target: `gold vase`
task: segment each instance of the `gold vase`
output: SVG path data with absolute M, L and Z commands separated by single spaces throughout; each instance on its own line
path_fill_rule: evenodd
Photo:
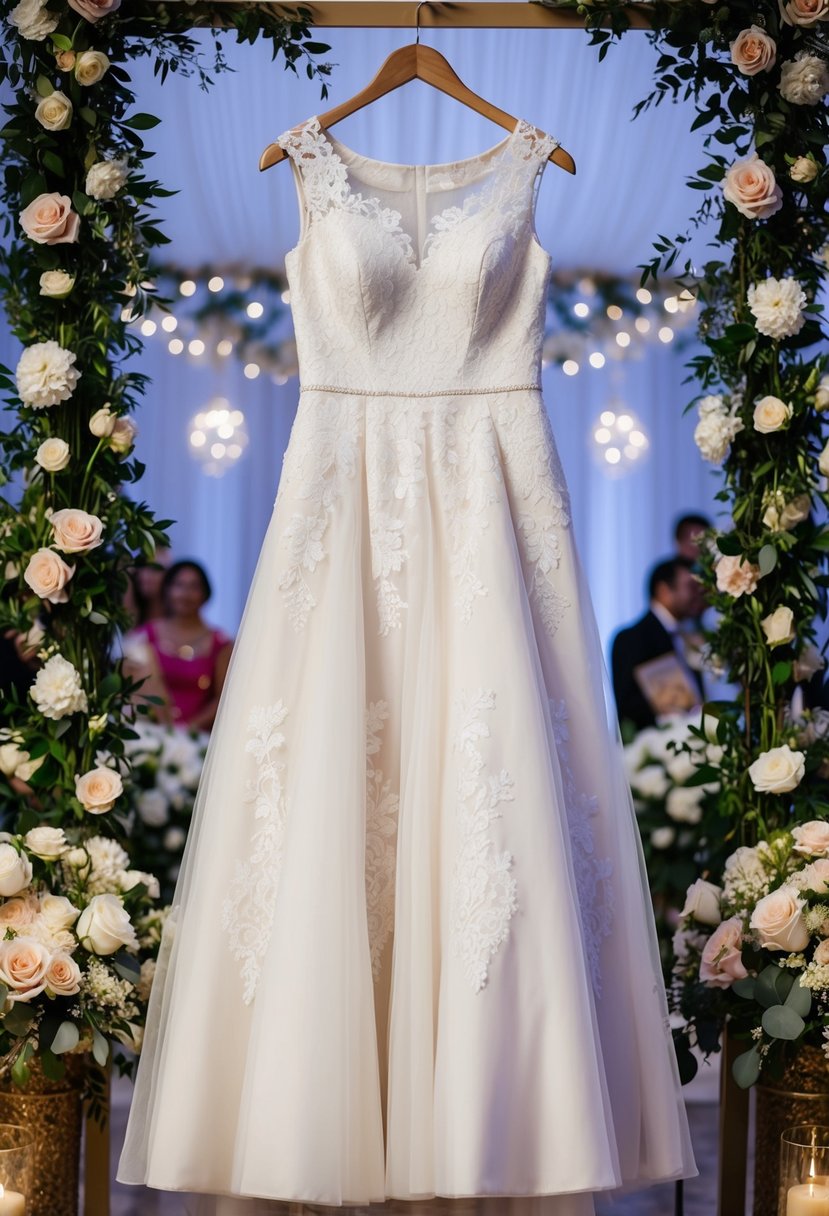
M 773 1084 L 756 1086 L 756 1129 L 753 1216 L 778 1216 L 780 1150 L 782 1133 L 786 1128 L 804 1124 L 829 1125 L 829 1062 L 820 1047 L 803 1044 L 786 1068 L 781 1079 Z
M 82 1122 L 82 1085 L 87 1062 L 83 1055 L 65 1057 L 67 1066 L 64 1078 L 58 1082 L 48 1081 L 35 1059 L 30 1061 L 31 1079 L 23 1089 L 14 1086 L 9 1077 L 0 1078 L 0 1121 L 17 1124 L 31 1130 L 35 1140 L 34 1186 L 26 1216 L 79 1216 L 79 1175 Z

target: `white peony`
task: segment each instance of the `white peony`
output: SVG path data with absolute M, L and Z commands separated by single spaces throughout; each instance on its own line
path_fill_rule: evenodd
M 128 175 L 126 159 L 99 161 L 92 165 L 88 171 L 86 179 L 85 190 L 86 194 L 95 199 L 101 201 L 109 200 L 115 197 L 126 183 Z
M 799 281 L 791 276 L 779 279 L 771 277 L 749 287 L 746 300 L 754 317 L 758 332 L 777 340 L 798 334 L 805 323 L 803 311 L 807 302 L 807 297 Z
M 694 825 L 698 824 L 702 817 L 701 801 L 705 792 L 699 787 L 674 787 L 669 792 L 666 801 L 666 813 L 673 821 Z
M 40 99 L 35 111 L 35 118 L 47 131 L 58 131 L 66 129 L 71 125 L 73 114 L 72 102 L 59 90 L 54 90 L 51 94 Z
M 25 844 L 30 853 L 43 860 L 53 860 L 59 857 L 66 851 L 67 843 L 63 829 L 44 825 L 31 829 L 25 836 Z
M 727 408 L 719 396 L 709 396 L 702 399 L 699 404 L 699 420 L 694 432 L 694 439 L 703 458 L 711 463 L 720 464 L 727 454 L 731 443 L 737 434 L 744 429 L 743 421 Z
M 691 917 L 699 923 L 714 926 L 720 923 L 721 917 L 720 903 L 722 895 L 721 888 L 703 879 L 697 879 L 687 890 L 685 903 L 680 914 L 683 919 Z
M 787 744 L 763 752 L 747 770 L 755 790 L 762 793 L 786 793 L 795 789 L 801 782 L 805 773 L 805 756 L 801 751 L 793 751 Z
M 148 827 L 160 827 L 166 824 L 169 818 L 169 808 L 167 799 L 162 792 L 156 789 L 150 789 L 139 794 L 136 800 L 136 805 L 139 817 Z
M 61 15 L 49 11 L 42 0 L 22 0 L 12 11 L 8 16 L 9 23 L 18 29 L 21 37 L 33 41 L 43 41 L 57 28 Z
M 16 895 L 31 883 L 33 873 L 31 863 L 25 853 L 19 853 L 11 844 L 4 842 L 0 844 L 0 896 L 8 897 Z
M 823 59 L 817 56 L 801 52 L 791 61 L 783 63 L 778 88 L 783 99 L 795 105 L 818 105 L 829 92 L 829 71 Z
M 79 939 L 86 949 L 100 955 L 111 955 L 121 948 L 138 949 L 137 935 L 121 898 L 111 893 L 94 895 L 78 920 L 76 931 Z
M 41 296 L 57 299 L 64 299 L 70 294 L 74 287 L 75 277 L 67 272 L 59 270 L 44 271 L 40 276 L 39 283 Z
M 669 782 L 664 770 L 660 765 L 652 764 L 641 769 L 632 775 L 630 781 L 634 793 L 644 798 L 659 799 L 664 798 L 669 788 Z
M 18 393 L 23 403 L 38 409 L 56 405 L 71 398 L 81 374 L 74 366 L 76 355 L 60 346 L 56 341 L 50 339 L 44 342 L 36 343 L 24 350 L 16 367 L 16 378 Z
M 58 437 L 53 436 L 45 440 L 39 445 L 35 457 L 36 463 L 47 472 L 53 473 L 61 471 L 70 463 L 70 449 L 66 441 Z
M 29 691 L 39 711 L 45 717 L 56 720 L 78 712 L 86 712 L 88 708 L 87 696 L 83 689 L 79 674 L 73 665 L 59 654 L 54 654 L 39 671 Z

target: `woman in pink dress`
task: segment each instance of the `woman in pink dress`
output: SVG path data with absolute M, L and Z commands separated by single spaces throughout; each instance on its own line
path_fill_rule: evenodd
M 162 584 L 165 614 L 162 618 L 151 620 L 132 632 L 125 641 L 125 654 L 130 675 L 143 681 L 139 696 L 161 698 L 163 704 L 153 706 L 153 715 L 159 722 L 208 732 L 212 727 L 225 678 L 232 648 L 232 639 L 221 630 L 212 628 L 203 618 L 202 610 L 212 593 L 208 576 L 199 563 L 189 560 L 175 562 L 166 572 Z

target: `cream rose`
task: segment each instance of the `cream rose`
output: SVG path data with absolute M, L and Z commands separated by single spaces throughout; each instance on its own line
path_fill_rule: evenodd
M 133 446 L 138 432 L 136 425 L 126 416 L 116 417 L 110 436 L 110 445 L 115 452 L 121 455 L 127 454 Z
M 808 645 L 795 660 L 793 666 L 793 677 L 796 683 L 810 679 L 825 667 L 825 660 L 815 645 Z
M 9 989 L 9 999 L 18 1002 L 30 1001 L 44 990 L 46 973 L 50 962 L 50 952 L 43 944 L 29 937 L 20 936 L 0 943 L 0 979 Z
M 789 170 L 789 174 L 792 180 L 800 184 L 807 184 L 813 181 L 817 175 L 818 171 L 818 165 L 814 160 L 808 157 L 799 156 L 792 163 Z
M 825 476 L 829 476 L 829 442 L 828 440 L 820 455 L 818 462 L 819 471 Z
M 88 170 L 85 185 L 85 189 L 88 196 L 100 201 L 106 201 L 115 197 L 125 184 L 128 176 L 126 159 L 119 160 L 105 160 L 94 163 Z
M 52 996 L 70 996 L 79 992 L 81 985 L 81 971 L 75 960 L 67 952 L 59 951 L 52 956 L 45 974 L 45 989 Z
M 88 50 L 82 52 L 78 55 L 74 65 L 75 78 L 81 86 L 88 87 L 99 82 L 110 68 L 110 61 L 106 54 L 100 51 Z
M 829 19 L 829 0 L 779 0 L 780 15 L 784 23 L 791 25 L 809 26 L 814 24 L 818 21 Z
M 812 504 L 809 494 L 802 494 L 797 496 L 785 505 L 780 517 L 781 530 L 788 531 L 807 519 L 810 513 Z
M 719 590 L 737 598 L 744 594 L 751 594 L 756 589 L 761 573 L 759 567 L 737 556 L 722 555 L 716 563 L 716 583 Z
M 41 766 L 44 763 L 45 755 L 33 760 L 28 758 L 22 761 L 18 766 L 15 772 L 14 776 L 24 782 L 28 782 L 34 774 Z
M 27 850 L 31 853 L 43 860 L 53 860 L 58 858 L 66 851 L 67 845 L 64 829 L 43 825 L 34 828 L 27 832 L 24 838 Z
M 30 694 L 38 709 L 45 717 L 56 720 L 77 712 L 88 712 L 88 700 L 81 683 L 79 674 L 72 664 L 59 654 L 54 654 L 44 664 L 38 672 L 30 689 Z
M 40 295 L 48 298 L 63 299 L 67 297 L 73 289 L 75 282 L 75 277 L 62 270 L 44 271 L 40 276 Z
M 99 955 L 109 955 L 124 947 L 135 950 L 138 946 L 138 940 L 133 926 L 120 897 L 110 893 L 93 896 L 88 905 L 81 914 L 77 924 L 76 933 L 84 947 Z
M 90 22 L 95 22 L 115 11 L 120 7 L 121 0 L 69 0 L 69 6 Z
M 123 793 L 122 777 L 112 768 L 100 766 L 75 778 L 76 796 L 88 813 L 101 814 L 110 811 L 118 797 Z
M 3 732 L 3 740 L 0 744 L 0 772 L 7 777 L 12 777 L 20 765 L 29 759 L 29 753 L 21 748 L 22 739 L 18 736 L 10 737 L 8 732 Z
M 46 471 L 52 473 L 61 471 L 69 465 L 70 455 L 69 446 L 64 440 L 57 437 L 50 437 L 42 442 L 38 448 L 35 457 L 36 463 Z
M 53 531 L 53 540 L 57 548 L 66 553 L 83 553 L 98 547 L 103 543 L 103 523 L 99 517 L 78 509 L 61 509 L 53 514 L 50 521 Z
M 56 90 L 41 99 L 35 110 L 35 118 L 47 131 L 58 131 L 66 129 L 71 125 L 73 114 L 72 102 L 60 90 Z
M 59 896 L 48 893 L 41 896 L 39 913 L 41 918 L 52 931 L 69 930 L 80 914 L 78 909 L 64 896 Z
M 736 980 L 746 978 L 748 973 L 741 960 L 742 938 L 743 932 L 741 919 L 736 916 L 721 923 L 710 937 L 702 952 L 700 964 L 700 980 L 712 987 L 729 988 Z
M 34 344 L 23 351 L 16 368 L 16 382 L 18 393 L 23 403 L 37 409 L 51 407 L 69 399 L 73 393 L 81 374 L 75 367 L 76 354 L 59 346 L 53 339 Z
M 77 241 L 80 222 L 80 216 L 72 210 L 70 198 L 55 192 L 38 195 L 19 215 L 19 221 L 24 234 L 37 243 L 44 244 L 73 243 Z
M 713 926 L 718 925 L 721 920 L 720 900 L 722 895 L 721 887 L 699 878 L 688 888 L 684 905 L 680 915 L 683 919 L 692 918 L 700 923 Z
M 153 875 L 145 872 L 134 870 L 122 872 L 119 879 L 121 890 L 126 893 L 141 883 L 146 886 L 149 899 L 158 899 L 160 895 L 160 887 L 159 880 Z
M 823 857 L 829 856 L 829 822 L 818 820 L 813 820 L 793 828 L 791 832 L 794 842 L 794 851 L 810 856 Z
M 68 50 L 57 50 L 55 53 L 55 59 L 57 67 L 63 71 L 69 71 L 73 69 L 76 61 L 76 54 L 74 50 L 70 49 Z
M 829 376 L 822 376 L 815 394 L 815 407 L 819 412 L 823 412 L 829 409 Z
M 762 71 L 768 71 L 773 67 L 776 60 L 776 43 L 765 31 L 756 25 L 740 32 L 731 44 L 731 59 L 740 72 L 747 76 L 752 76 Z
M 793 406 L 772 395 L 767 395 L 758 401 L 755 407 L 753 417 L 754 430 L 764 434 L 777 432 L 787 425 L 793 414 Z
M 42 41 L 57 28 L 60 19 L 59 14 L 51 12 L 45 7 L 44 0 L 22 0 L 10 13 L 8 19 L 11 24 L 16 27 L 23 38 L 34 41 Z
M 793 750 L 787 744 L 765 751 L 753 762 L 748 771 L 755 790 L 762 793 L 786 793 L 795 789 L 801 782 L 805 773 L 805 757 L 803 752 Z
M 783 886 L 765 896 L 758 901 L 751 916 L 750 925 L 762 947 L 770 950 L 791 952 L 802 951 L 808 944 L 810 935 L 802 914 L 805 902 L 793 889 Z
M 89 423 L 89 428 L 92 434 L 99 438 L 109 437 L 112 433 L 116 420 L 116 416 L 111 412 L 108 403 L 96 411 L 91 417 Z
M 26 855 L 18 852 L 11 844 L 4 842 L 0 844 L 0 896 L 15 896 L 30 883 L 32 878 L 32 867 L 31 863 Z
M 734 163 L 727 172 L 723 180 L 723 193 L 726 201 L 732 203 L 741 214 L 751 219 L 765 219 L 776 213 L 782 207 L 782 192 L 776 181 L 773 170 L 755 152 L 750 157 Z
M 8 928 L 19 933 L 34 922 L 37 912 L 36 901 L 29 896 L 23 897 L 18 896 L 5 900 L 0 906 L 0 939 Z
M 792 610 L 785 606 L 780 606 L 772 613 L 761 620 L 761 626 L 764 632 L 767 644 L 772 648 L 780 645 L 787 644 L 794 640 L 795 635 L 794 626 L 794 615 Z
M 40 549 L 30 558 L 23 575 L 24 581 L 38 597 L 54 604 L 67 602 L 69 597 L 66 587 L 74 572 L 73 568 L 68 565 L 51 549 Z

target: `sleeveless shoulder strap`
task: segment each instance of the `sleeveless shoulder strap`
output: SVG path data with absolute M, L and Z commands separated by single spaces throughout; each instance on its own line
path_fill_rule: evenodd
M 277 142 L 288 154 L 291 160 L 300 202 L 305 218 L 311 221 L 323 215 L 334 205 L 341 204 L 348 192 L 348 184 L 346 168 L 321 130 L 318 118 L 314 116 L 299 126 L 279 136 Z

